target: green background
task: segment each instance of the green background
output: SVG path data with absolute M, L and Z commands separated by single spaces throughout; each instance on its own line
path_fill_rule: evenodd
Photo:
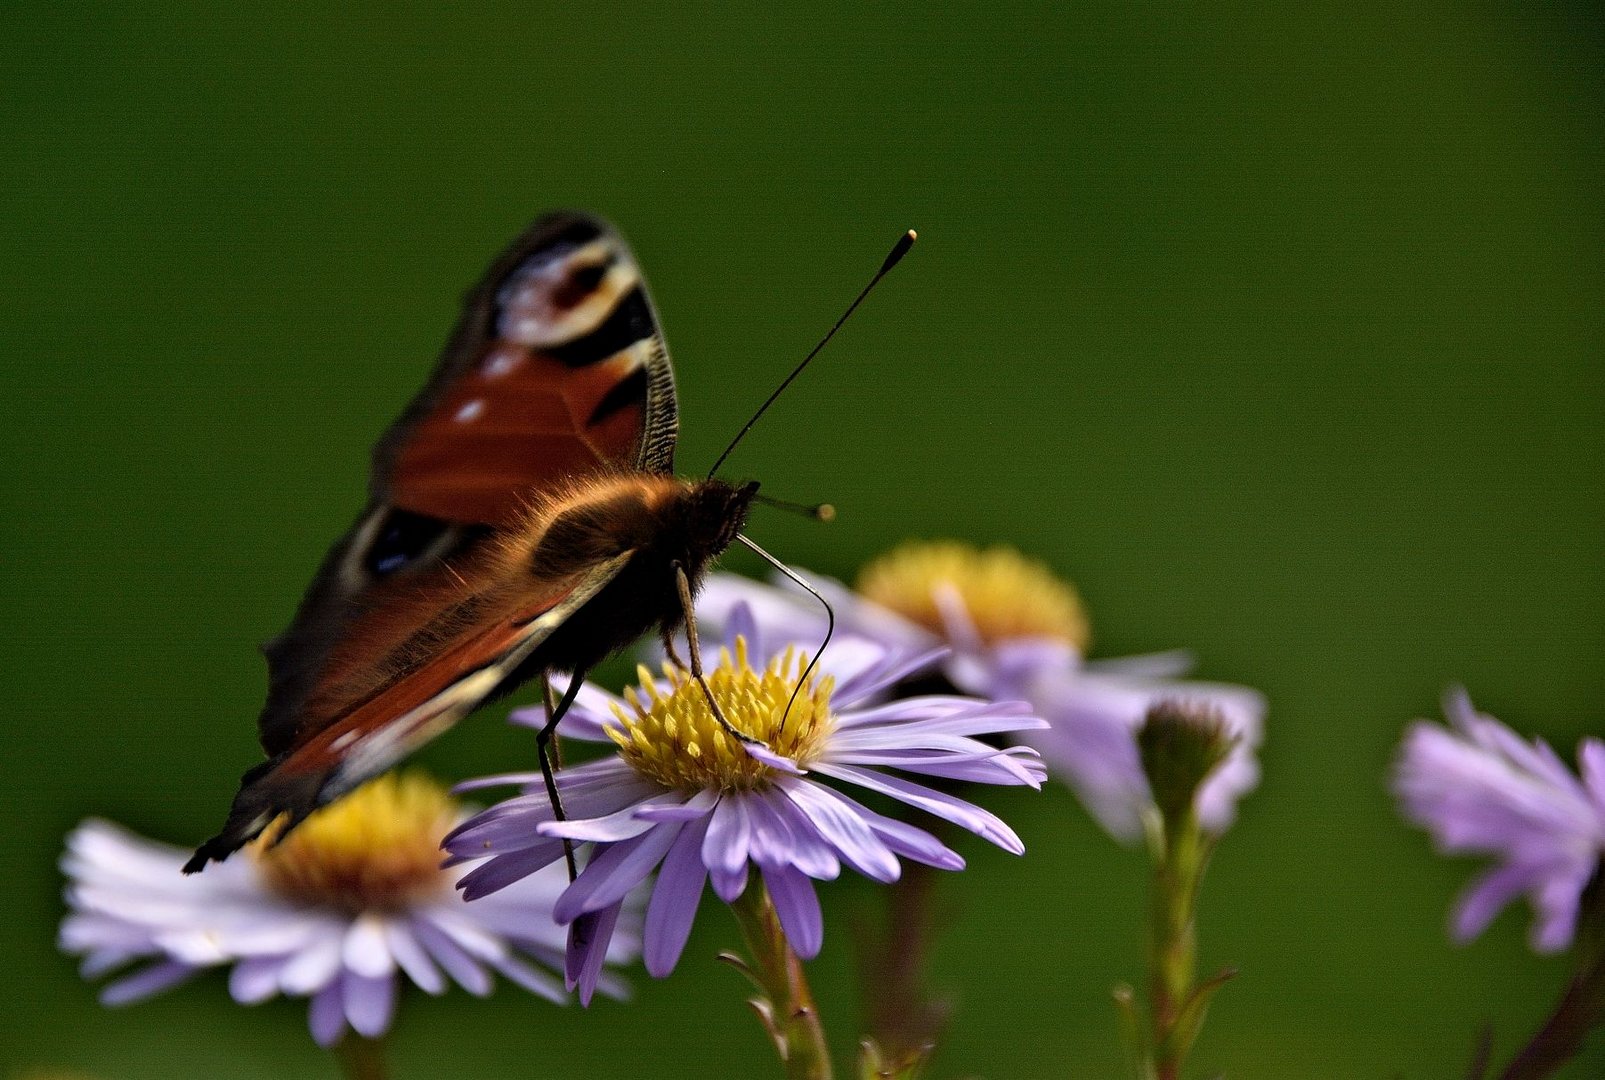
M 696 8 L 375 5 L 313 15 L 296 5 L 162 5 L 167 11 L 10 2 L 0 14 L 0 306 L 5 722 L 0 728 L 0 865 L 5 866 L 0 1070 L 53 1063 L 122 1078 L 332 1076 L 295 1003 L 236 1008 L 216 976 L 122 1012 L 103 1011 L 54 946 L 61 836 L 89 813 L 183 844 L 209 834 L 255 751 L 252 725 L 265 679 L 253 645 L 281 627 L 326 545 L 359 506 L 368 446 L 428 372 L 462 292 L 498 247 L 544 207 L 582 205 L 616 220 L 647 269 L 680 372 L 685 470 L 704 467 L 909 225 L 923 236 L 913 255 L 745 444 L 733 464 L 775 494 L 838 504 L 833 526 L 762 514 L 752 533 L 791 562 L 840 575 L 901 537 L 948 535 L 1018 544 L 1075 578 L 1092 608 L 1098 656 L 1190 646 L 1206 675 L 1259 685 L 1272 701 L 1264 780 L 1214 864 L 1201 909 L 1204 963 L 1243 969 L 1216 1007 L 1195 1064 L 1239 1079 L 1460 1076 L 1479 1021 L 1493 1019 L 1502 1052 L 1534 1026 L 1565 979 L 1565 962 L 1528 953 L 1523 909 L 1462 950 L 1444 940 L 1445 911 L 1472 868 L 1439 860 L 1394 814 L 1384 777 L 1402 725 L 1458 678 L 1495 714 L 1564 748 L 1600 725 L 1605 687 L 1605 250 L 1601 19 L 1585 5 L 1158 6 Z M 1103 837 L 1063 789 L 992 799 L 1029 845 L 1022 860 L 969 844 L 972 868 L 952 881 L 938 977 L 960 1000 L 939 1076 L 1104 1078 L 1119 1075 L 1109 986 L 1138 976 L 1144 859 Z M 775 1068 L 734 976 L 710 959 L 735 931 L 710 905 L 674 978 L 640 980 L 636 1002 L 560 1012 L 504 986 L 492 1000 L 404 998 L 395 1043 L 398 1077 L 766 1077 Z M 861 881 L 824 889 L 829 931 L 815 979 L 840 1050 L 855 1032 L 851 929 L 876 898 Z M 531 749 L 495 712 L 462 727 L 423 755 L 447 779 L 519 766 Z M 1601 1075 L 1599 1041 L 1568 1077 Z

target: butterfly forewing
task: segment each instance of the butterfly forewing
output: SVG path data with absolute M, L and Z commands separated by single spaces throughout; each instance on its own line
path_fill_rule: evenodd
M 434 378 L 380 445 L 375 460 L 375 493 L 380 499 L 414 513 L 454 522 L 498 524 L 514 518 L 524 507 L 528 490 L 566 478 L 612 468 L 671 473 L 676 419 L 672 370 L 638 266 L 618 235 L 592 219 L 563 214 L 543 220 L 510 247 L 468 297 L 465 310 Z

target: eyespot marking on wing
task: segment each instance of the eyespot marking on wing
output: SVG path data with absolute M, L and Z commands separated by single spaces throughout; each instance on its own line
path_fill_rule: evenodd
M 545 247 L 515 268 L 497 293 L 492 337 L 534 349 L 551 349 L 590 335 L 606 320 L 623 298 L 639 287 L 640 273 L 608 240 L 598 240 L 578 248 L 561 245 Z
M 435 549 L 454 528 L 450 523 L 395 507 L 388 507 L 379 511 L 368 530 L 364 530 L 367 542 L 358 546 L 358 564 L 362 571 L 374 578 L 386 577 L 404 568 Z
M 549 347 L 546 351 L 554 359 L 571 368 L 585 367 L 615 355 L 656 333 L 653 318 L 643 290 L 635 288 L 622 298 L 606 319 L 591 332 L 566 343 Z

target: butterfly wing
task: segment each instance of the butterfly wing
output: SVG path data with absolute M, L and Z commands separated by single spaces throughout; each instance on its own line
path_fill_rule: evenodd
M 500 256 L 465 301 L 465 308 L 434 377 L 375 449 L 374 497 L 414 514 L 452 522 L 498 524 L 524 509 L 523 491 L 566 477 L 619 468 L 672 473 L 676 420 L 672 368 L 638 267 L 621 238 L 600 221 L 573 213 L 544 217 Z
M 482 704 L 565 620 L 615 578 L 634 552 L 626 551 L 510 604 L 492 585 L 457 596 L 438 588 L 419 590 L 388 625 L 400 633 L 368 626 L 369 634 L 346 649 L 364 662 L 332 673 L 309 704 L 306 734 L 290 749 L 246 774 L 221 833 L 201 846 L 184 869 L 192 873 L 242 847 L 282 813 L 287 815 L 280 837 L 315 810 L 390 767 Z
M 537 493 L 577 477 L 622 470 L 672 473 L 677 418 L 672 367 L 639 268 L 621 237 L 602 221 L 576 213 L 557 213 L 541 218 L 501 254 L 467 296 L 461 317 L 429 382 L 375 447 L 368 508 L 327 555 L 288 630 L 265 647 L 270 677 L 269 696 L 258 723 L 263 747 L 271 755 L 282 755 L 314 735 L 306 709 L 342 642 L 420 582 L 426 582 L 452 561 L 472 559 L 498 528 L 518 519 Z

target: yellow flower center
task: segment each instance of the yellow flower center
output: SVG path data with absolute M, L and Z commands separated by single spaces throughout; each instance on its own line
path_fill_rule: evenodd
M 613 706 L 618 726 L 609 725 L 606 732 L 618 746 L 622 757 L 640 774 L 665 787 L 691 792 L 713 788 L 722 791 L 750 790 L 770 783 L 774 770 L 753 758 L 717 723 L 704 692 L 688 672 L 666 663 L 662 669 L 670 687 L 666 693 L 659 689 L 646 667 L 638 668 L 642 687 L 625 690 L 627 707 Z M 722 648 L 718 667 L 706 675 L 708 686 L 724 717 L 739 731 L 762 741 L 770 750 L 805 767 L 821 755 L 835 723 L 828 705 L 834 681 L 828 677 L 798 683 L 807 664 L 807 656 L 790 648 L 759 673 L 750 666 L 745 639 L 737 637 L 734 654 Z
M 1074 589 L 1042 563 L 1003 545 L 982 550 L 960 542 L 907 543 L 867 564 L 860 572 L 856 588 L 861 595 L 936 633 L 945 635 L 945 623 L 936 597 L 943 587 L 952 590 L 962 601 L 982 640 L 990 645 L 1010 638 L 1033 637 L 1063 641 L 1084 653 L 1090 642 L 1090 628 L 1084 608 Z
M 315 812 L 275 846 L 276 826 L 272 826 L 249 848 L 268 884 L 279 894 L 300 903 L 334 907 L 348 912 L 399 908 L 445 887 L 440 842 L 457 821 L 458 811 L 445 789 L 424 775 L 390 773 L 372 781 L 334 803 Z

